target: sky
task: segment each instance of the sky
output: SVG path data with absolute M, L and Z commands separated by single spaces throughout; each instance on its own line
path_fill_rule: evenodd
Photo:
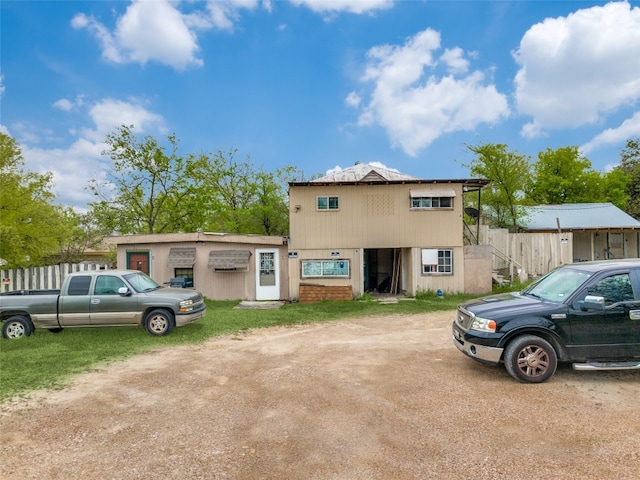
M 112 162 L 103 152 L 105 137 L 121 125 L 133 125 L 137 137 L 151 136 L 164 146 L 169 135 L 176 134 L 180 155 L 237 151 L 235 158 L 272 171 L 285 166 L 296 166 L 308 178 L 363 162 L 377 164 L 423 179 L 471 179 L 468 166 L 473 157 L 468 146 L 497 142 L 534 160 L 541 151 L 576 145 L 596 170 L 607 171 L 617 164 L 627 139 L 640 137 L 640 2 L 556 1 L 310 0 L 212 0 L 57 1 L 1 0 L 0 5 L 0 130 L 19 141 L 27 171 L 52 172 L 57 202 L 83 211 L 93 199 L 87 188 L 91 179 L 102 179 Z

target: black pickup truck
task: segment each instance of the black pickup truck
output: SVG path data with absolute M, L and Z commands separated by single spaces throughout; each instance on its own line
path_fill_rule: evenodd
M 534 383 L 544 382 L 553 375 L 559 362 L 571 362 L 575 370 L 605 370 L 640 369 L 640 259 L 628 259 L 578 263 L 559 267 L 541 278 L 520 292 L 486 297 L 470 301 L 459 306 L 452 327 L 454 344 L 461 352 L 478 361 L 494 365 L 502 362 L 511 376 L 520 381 Z

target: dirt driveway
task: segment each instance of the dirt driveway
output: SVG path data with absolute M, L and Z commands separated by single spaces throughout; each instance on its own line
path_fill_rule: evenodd
M 528 386 L 513 381 L 501 367 L 485 367 L 463 357 L 451 344 L 450 327 L 453 311 L 438 314 L 373 318 L 305 326 L 270 328 L 214 339 L 203 345 L 160 350 L 107 366 L 78 378 L 68 389 L 36 395 L 32 401 L 3 405 L 0 421 L 0 478 L 7 479 L 389 479 L 636 479 L 640 468 L 640 372 L 577 372 L 562 367 L 549 383 Z

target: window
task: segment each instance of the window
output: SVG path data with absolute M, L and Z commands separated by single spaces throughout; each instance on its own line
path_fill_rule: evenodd
M 332 277 L 349 278 L 349 260 L 302 260 L 302 278 L 319 277 Z
M 628 272 L 623 274 L 618 274 L 607 277 L 588 287 L 587 295 L 592 295 L 604 297 L 605 301 L 605 305 L 611 305 L 618 302 L 630 301 L 634 301 L 634 293 Z
M 411 199 L 411 208 L 417 209 L 418 208 L 452 208 L 452 197 L 416 197 Z
M 118 295 L 118 290 L 122 287 L 126 287 L 123 281 L 119 278 L 114 276 L 108 275 L 101 275 L 97 277 L 94 292 L 95 295 Z
M 68 295 L 88 295 L 92 278 L 91 276 L 86 276 L 78 276 L 72 277 L 69 283 L 68 290 Z
M 450 249 L 422 249 L 422 274 L 429 274 L 440 273 L 449 274 L 453 273 L 452 262 L 453 251 Z
M 193 268 L 175 268 L 174 271 L 174 276 L 176 277 L 180 277 L 193 278 Z
M 317 199 L 317 210 L 339 210 L 339 197 L 335 196 L 318 196 Z
M 435 188 L 425 188 L 427 189 L 415 190 L 410 190 L 410 209 L 449 209 L 453 208 L 453 198 L 457 195 L 453 189 Z

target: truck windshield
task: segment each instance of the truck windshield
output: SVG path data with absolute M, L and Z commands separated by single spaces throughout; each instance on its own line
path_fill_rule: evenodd
M 562 303 L 578 289 L 591 275 L 590 273 L 568 268 L 558 268 L 544 276 L 520 292 L 522 295 L 526 295 L 549 301 Z
M 135 291 L 139 293 L 154 290 L 162 287 L 146 275 L 140 272 L 135 272 L 137 273 L 126 274 L 123 276 L 127 281 L 131 285 Z

